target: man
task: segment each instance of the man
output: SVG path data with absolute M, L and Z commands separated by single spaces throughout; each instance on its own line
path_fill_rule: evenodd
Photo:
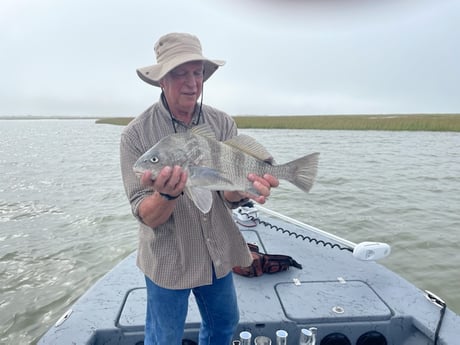
M 145 345 L 181 345 L 190 291 L 194 293 L 202 318 L 199 339 L 201 345 L 209 344 L 222 345 L 230 343 L 239 319 L 239 315 L 231 270 L 235 266 L 249 266 L 252 261 L 245 240 L 236 226 L 229 210 L 247 202 L 249 197 L 262 204 L 270 194 L 270 188 L 278 186 L 278 180 L 271 175 L 261 177 L 250 173 L 248 177 L 261 196 L 256 196 L 236 191 L 213 191 L 213 203 L 210 211 L 204 215 L 183 192 L 187 179 L 187 173 L 178 166 L 164 168 L 153 182 L 148 171 L 138 180 L 131 167 L 141 155 L 162 138 L 173 133 L 183 132 L 196 125 L 206 123 L 215 133 L 218 140 L 224 141 L 236 135 L 237 129 L 233 119 L 223 112 L 202 103 L 202 84 L 225 62 L 205 58 L 202 54 L 201 45 L 197 37 L 183 33 L 172 33 L 161 37 L 155 45 L 157 64 L 138 69 L 138 75 L 146 82 L 162 89 L 160 100 L 131 122 L 124 131 L 121 138 L 120 154 L 123 182 L 134 216 L 140 221 L 139 242 L 137 264 L 145 275 L 147 290 L 147 311 L 145 331 Z

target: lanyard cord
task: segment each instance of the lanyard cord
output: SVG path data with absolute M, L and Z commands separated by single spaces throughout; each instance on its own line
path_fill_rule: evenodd
M 174 133 L 178 133 L 177 132 L 176 122 L 180 124 L 180 122 L 174 118 L 169 107 L 167 100 L 164 94 L 163 90 L 161 94 L 161 99 L 170 116 L 170 117 L 174 131 Z M 202 86 L 202 90 L 200 102 L 198 117 L 196 121 L 192 121 L 192 125 L 196 125 L 200 123 L 200 121 L 202 113 L 203 97 L 203 88 Z M 204 123 L 204 119 L 203 117 L 203 121 Z

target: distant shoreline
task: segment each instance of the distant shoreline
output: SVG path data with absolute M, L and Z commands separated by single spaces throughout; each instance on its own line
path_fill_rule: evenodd
M 20 116 L 0 116 L 0 120 L 80 120 L 85 119 L 92 120 L 96 120 L 102 118 L 99 116 L 42 116 L 26 115 L 22 115 Z
M 233 117 L 239 128 L 282 129 L 309 129 L 332 130 L 378 130 L 401 131 L 429 131 L 460 132 L 460 114 L 379 114 L 377 115 L 334 115 L 276 116 L 245 116 L 239 115 Z M 0 120 L 94 120 L 98 124 L 108 124 L 126 126 L 134 117 L 59 116 L 0 116 Z
M 402 131 L 431 131 L 460 132 L 460 114 L 426 114 L 396 115 L 334 115 L 312 116 L 233 116 L 233 117 L 239 128 L 283 129 L 310 129 L 333 130 L 379 130 Z M 126 125 L 134 118 L 130 117 L 114 117 L 112 118 L 101 118 L 95 121 L 100 124 Z

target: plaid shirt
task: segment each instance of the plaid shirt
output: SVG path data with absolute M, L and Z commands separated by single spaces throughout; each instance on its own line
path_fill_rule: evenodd
M 155 228 L 150 228 L 142 222 L 138 214 L 138 208 L 144 198 L 151 195 L 153 191 L 141 185 L 132 168 L 136 160 L 163 137 L 174 133 L 174 126 L 167 110 L 160 100 L 136 118 L 126 127 L 121 136 L 120 151 L 121 172 L 126 193 L 132 208 L 133 215 L 138 219 L 140 225 L 137 264 L 144 274 L 159 286 L 171 289 L 185 289 L 212 283 L 212 269 L 213 265 L 217 278 L 222 277 L 229 273 L 234 266 L 250 266 L 252 259 L 244 238 L 233 220 L 230 209 L 233 205 L 224 200 L 222 192 L 213 192 L 213 206 L 208 214 L 201 213 L 186 195 L 180 197 L 170 218 L 163 224 Z M 200 123 L 205 122 L 214 130 L 217 139 L 221 141 L 227 140 L 237 134 L 237 128 L 232 118 L 223 112 L 203 104 Z M 186 131 L 188 126 L 176 122 L 176 132 Z M 195 113 L 193 123 L 198 119 Z

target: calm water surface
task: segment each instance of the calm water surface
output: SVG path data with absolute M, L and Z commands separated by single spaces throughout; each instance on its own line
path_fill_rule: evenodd
M 136 247 L 137 227 L 126 200 L 121 182 L 118 159 L 118 144 L 122 127 L 94 124 L 93 120 L 0 120 L 0 344 L 33 344 L 90 285 Z M 282 130 L 241 130 L 262 142 L 280 163 L 314 151 L 321 152 L 317 182 L 309 194 L 304 194 L 285 182 L 272 195 L 266 206 L 355 242 L 374 240 L 386 242 L 392 245 L 392 255 L 381 262 L 421 288 L 431 290 L 444 298 L 453 310 L 460 312 L 460 133 Z

